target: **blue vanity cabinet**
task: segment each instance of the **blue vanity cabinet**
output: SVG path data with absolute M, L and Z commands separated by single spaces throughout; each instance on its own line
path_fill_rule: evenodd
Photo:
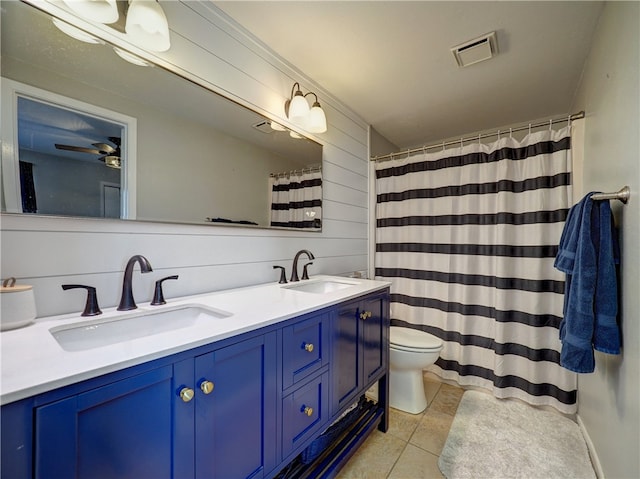
M 331 411 L 333 415 L 353 403 L 371 385 L 384 376 L 386 389 L 386 374 L 388 367 L 389 303 L 388 292 L 370 295 L 338 305 L 332 318 L 331 339 L 332 388 Z M 382 390 L 385 401 L 387 394 Z
M 242 334 L 2 405 L 0 476 L 10 478 L 126 478 L 180 479 L 237 478 L 270 479 L 312 444 L 317 448 L 320 435 L 377 380 L 382 386 L 375 417 L 366 431 L 361 427 L 347 446 L 351 449 L 358 447 L 373 426 L 385 431 L 387 426 L 386 376 L 388 368 L 389 295 L 385 289 Z M 337 452 L 336 460 L 343 461 L 352 453 L 345 450 Z M 336 462 L 330 466 L 336 470 L 342 463 Z

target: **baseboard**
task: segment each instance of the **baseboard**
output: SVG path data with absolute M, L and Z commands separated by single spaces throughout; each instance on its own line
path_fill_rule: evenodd
M 593 443 L 579 414 L 577 414 L 576 419 L 586 443 L 592 464 L 595 472 L 598 479 L 605 479 L 604 473 L 596 451 Z

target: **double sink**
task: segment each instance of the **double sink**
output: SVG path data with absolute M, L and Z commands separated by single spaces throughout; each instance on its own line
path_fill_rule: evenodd
M 196 304 L 191 304 L 153 310 L 140 310 L 116 317 L 85 321 L 81 323 L 55 327 L 48 330 L 65 351 L 81 351 L 119 343 L 184 328 L 189 328 L 211 320 L 226 318 L 233 316 L 231 312 Z M 312 279 L 284 285 L 280 288 L 302 293 L 323 294 L 334 292 L 360 284 L 339 279 Z

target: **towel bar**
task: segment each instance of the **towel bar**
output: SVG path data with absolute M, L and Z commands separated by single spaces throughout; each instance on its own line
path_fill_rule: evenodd
M 625 186 L 617 192 L 611 193 L 597 193 L 593 194 L 590 198 L 595 201 L 608 200 L 615 199 L 620 201 L 625 204 L 627 203 L 630 197 L 630 190 L 629 186 Z

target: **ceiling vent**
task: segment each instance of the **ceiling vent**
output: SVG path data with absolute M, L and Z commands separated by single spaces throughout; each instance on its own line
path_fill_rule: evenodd
M 274 132 L 269 121 L 261 121 L 257 123 L 252 125 L 253 127 L 254 128 L 263 133 L 269 134 Z
M 461 67 L 468 66 L 492 58 L 497 52 L 496 31 L 492 32 L 454 47 L 451 50 L 456 60 L 457 64 Z

